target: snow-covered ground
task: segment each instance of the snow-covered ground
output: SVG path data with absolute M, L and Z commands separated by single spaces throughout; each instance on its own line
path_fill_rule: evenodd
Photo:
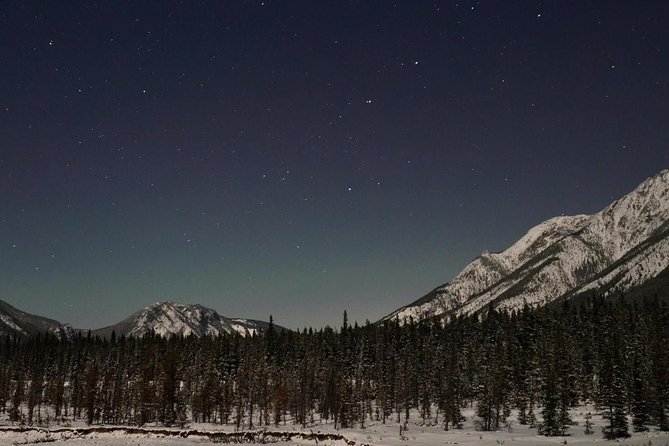
M 461 429 L 445 431 L 439 426 L 423 425 L 417 415 L 413 414 L 401 437 L 399 425 L 393 421 L 384 425 L 380 422 L 369 422 L 364 429 L 358 428 L 334 430 L 331 424 L 317 423 L 305 429 L 300 429 L 289 424 L 278 428 L 268 427 L 266 435 L 259 430 L 244 438 L 244 442 L 264 440 L 268 443 L 278 445 L 315 445 L 342 446 L 347 445 L 402 446 L 462 445 L 483 446 L 516 445 L 523 446 L 560 445 L 584 446 L 591 445 L 669 446 L 669 432 L 660 432 L 652 428 L 648 432 L 632 433 L 630 438 L 613 441 L 607 441 L 602 438 L 602 428 L 606 421 L 591 407 L 585 406 L 572 410 L 572 417 L 575 422 L 565 437 L 545 437 L 538 435 L 536 430 L 512 421 L 509 426 L 495 432 L 476 431 L 472 408 L 464 411 L 467 420 Z M 234 432 L 234 427 L 208 424 L 191 424 L 186 431 L 169 430 L 169 435 L 164 434 L 167 429 L 156 427 L 149 427 L 129 433 L 122 428 L 115 429 L 105 426 L 96 432 L 95 426 L 76 425 L 67 429 L 51 426 L 51 431 L 44 429 L 29 429 L 21 432 L 7 425 L 0 427 L 0 445 L 34 444 L 46 441 L 73 445 L 126 446 L 132 445 L 169 446 L 197 444 L 202 445 L 238 442 L 240 438 L 212 438 L 211 433 Z M 342 435 L 345 439 L 309 439 L 310 434 L 321 432 Z M 584 415 L 591 411 L 594 434 L 586 435 Z M 301 432 L 306 435 L 296 435 Z

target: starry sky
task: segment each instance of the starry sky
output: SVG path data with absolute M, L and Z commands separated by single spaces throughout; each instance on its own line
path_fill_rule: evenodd
M 22 309 L 88 329 L 110 324 L 155 301 L 170 300 L 207 305 L 224 315 L 267 319 L 271 313 L 277 323 L 289 327 L 338 325 L 345 309 L 352 321 L 376 320 L 448 280 L 483 250 L 502 251 L 532 226 L 555 215 L 596 212 L 669 164 L 669 2 L 663 1 L 345 1 L 225 1 L 197 2 L 5 1 L 0 8 L 0 298 Z

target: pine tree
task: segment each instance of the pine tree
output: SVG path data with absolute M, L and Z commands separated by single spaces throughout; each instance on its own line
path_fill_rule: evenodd
M 652 413 L 654 421 L 662 431 L 669 431 L 669 418 L 667 411 L 669 408 L 669 311 L 666 304 L 660 305 L 656 300 L 649 304 L 648 314 L 649 326 L 649 354 L 651 362 L 650 367 L 651 371 L 650 388 L 651 392 L 650 403 L 652 407 Z
M 599 406 L 605 409 L 604 418 L 608 420 L 608 424 L 602 429 L 606 440 L 629 437 L 625 398 L 625 384 L 621 351 L 621 341 L 615 318 L 610 317 L 608 326 L 610 330 L 606 337 L 608 341 L 602 354 L 603 362 L 600 371 L 600 385 Z
M 631 401 L 630 408 L 632 417 L 633 431 L 638 432 L 647 431 L 650 420 L 647 383 L 649 382 L 648 371 L 646 365 L 648 360 L 644 343 L 637 337 L 631 345 L 632 364 L 631 383 Z
M 86 370 L 85 377 L 85 396 L 84 394 L 86 413 L 87 416 L 86 421 L 89 426 L 94 422 L 97 399 L 98 371 L 98 364 L 93 360 L 91 360 Z
M 584 433 L 587 435 L 592 435 L 594 432 L 592 428 L 592 424 L 591 420 L 593 415 L 589 412 L 585 414 L 585 429 Z
M 547 436 L 558 436 L 563 435 L 563 431 L 561 421 L 559 417 L 560 401 L 559 391 L 555 372 L 552 368 L 548 371 L 543 388 L 543 408 L 541 413 L 543 420 L 539 427 L 539 434 Z
M 16 381 L 16 385 L 12 397 L 10 413 L 10 420 L 12 423 L 17 422 L 22 420 L 21 405 L 23 401 L 25 388 L 24 387 L 24 381 L 22 376 L 19 376 Z

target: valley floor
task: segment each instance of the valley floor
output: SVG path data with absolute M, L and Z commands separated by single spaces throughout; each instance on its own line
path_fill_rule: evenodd
M 423 425 L 416 413 L 411 416 L 407 429 L 400 434 L 400 426 L 393 421 L 388 423 L 372 422 L 363 429 L 357 428 L 335 430 L 332 424 L 318 423 L 304 430 L 288 425 L 277 428 L 269 427 L 264 435 L 263 430 L 253 431 L 244 438 L 243 442 L 265 442 L 280 446 L 311 445 L 343 446 L 347 444 L 352 445 L 394 446 L 413 445 L 419 446 L 448 445 L 493 446 L 505 445 L 530 446 L 555 445 L 588 446 L 592 445 L 669 446 L 669 432 L 660 432 L 652 428 L 648 432 L 632 433 L 630 438 L 613 441 L 607 441 L 602 438 L 602 428 L 606 421 L 591 407 L 585 406 L 572 410 L 572 417 L 575 423 L 566 437 L 546 437 L 538 435 L 536 430 L 512 421 L 509 427 L 495 432 L 478 431 L 475 426 L 475 417 L 472 408 L 463 412 L 467 419 L 462 429 L 445 431 L 439 426 Z M 48 442 L 62 443 L 66 446 L 85 445 L 110 446 L 183 446 L 195 444 L 202 445 L 242 442 L 239 437 L 215 437 L 217 433 L 234 433 L 234 427 L 209 424 L 192 424 L 184 431 L 154 427 L 135 429 L 104 427 L 77 425 L 66 428 L 51 426 L 50 430 L 42 428 L 30 428 L 23 430 L 11 426 L 3 420 L 0 424 L 0 445 L 33 444 Z M 584 416 L 587 412 L 591 412 L 594 434 L 585 435 Z M 329 438 L 316 438 L 315 433 L 332 434 Z

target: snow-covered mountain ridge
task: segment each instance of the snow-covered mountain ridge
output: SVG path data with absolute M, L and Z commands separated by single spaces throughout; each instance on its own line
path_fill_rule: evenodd
M 270 326 L 267 322 L 238 318 L 228 318 L 219 314 L 214 310 L 197 304 L 191 305 L 169 302 L 160 302 L 151 305 L 133 314 L 121 322 L 101 329 L 91 330 L 91 334 L 103 337 L 109 337 L 113 333 L 118 336 L 136 336 L 140 337 L 150 332 L 167 337 L 177 335 L 187 336 L 191 335 L 200 336 L 238 333 L 244 337 L 265 331 Z M 0 336 L 7 335 L 14 337 L 31 336 L 40 333 L 50 333 L 64 339 L 70 338 L 76 332 L 88 333 L 88 330 L 78 330 L 54 320 L 26 313 L 0 300 Z M 275 326 L 280 331 L 283 327 Z
M 545 305 L 558 299 L 565 299 L 582 292 L 598 290 L 606 294 L 626 292 L 659 275 L 669 267 L 669 170 L 663 170 L 659 174 L 644 181 L 633 191 L 595 214 L 552 218 L 536 226 L 517 242 L 501 253 L 484 253 L 468 265 L 452 281 L 437 288 L 419 300 L 390 314 L 384 319 L 397 318 L 402 321 L 409 318 L 418 319 L 433 316 L 472 314 L 492 305 L 501 310 L 511 310 L 520 308 L 527 304 L 534 307 Z
M 21 311 L 5 302 L 0 299 L 0 336 L 4 335 L 17 336 L 28 336 L 46 332 L 62 338 L 68 338 L 72 335 L 73 331 L 72 327 L 54 320 L 34 315 Z
M 94 335 L 110 335 L 113 330 L 117 336 L 142 336 L 152 331 L 157 334 L 164 336 L 180 335 L 185 336 L 193 335 L 200 336 L 238 333 L 243 336 L 252 335 L 263 331 L 268 328 L 268 323 L 259 321 L 236 318 L 232 319 L 220 315 L 214 310 L 198 304 L 183 304 L 172 302 L 157 302 L 141 310 L 115 325 L 92 331 Z

